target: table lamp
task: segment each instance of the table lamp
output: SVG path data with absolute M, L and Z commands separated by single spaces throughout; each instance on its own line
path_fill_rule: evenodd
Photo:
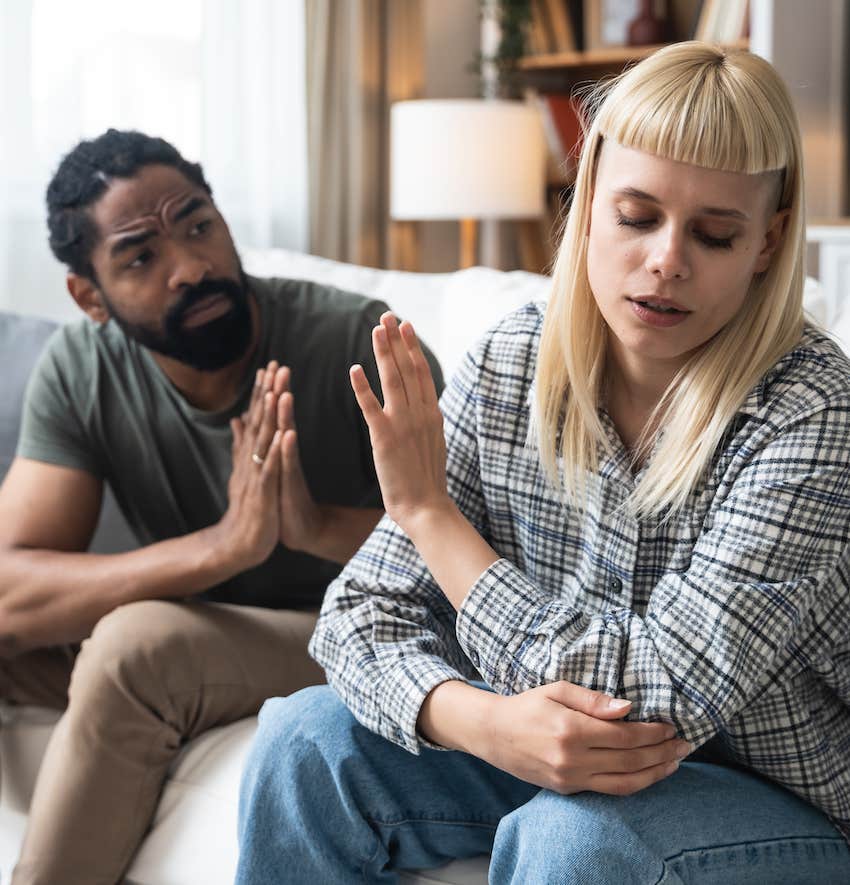
M 545 140 L 537 109 L 520 102 L 496 100 L 418 100 L 395 103 L 391 110 L 391 137 L 390 216 L 395 220 L 460 220 L 460 267 L 465 268 L 475 264 L 478 219 L 517 219 L 538 217 L 543 213 L 545 196 Z

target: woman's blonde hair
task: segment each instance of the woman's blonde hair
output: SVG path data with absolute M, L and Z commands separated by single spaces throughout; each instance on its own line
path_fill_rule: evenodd
M 662 428 L 657 450 L 628 503 L 636 515 L 671 514 L 683 506 L 710 461 L 730 421 L 760 377 L 799 341 L 803 326 L 804 240 L 804 199 L 799 128 L 788 91 L 771 65 L 756 55 L 688 41 L 666 47 L 620 75 L 601 91 L 581 152 L 572 203 L 555 263 L 551 297 L 546 311 L 536 369 L 532 430 L 546 474 L 574 506 L 583 503 L 587 471 L 597 471 L 601 452 L 610 450 L 598 411 L 605 398 L 607 328 L 593 297 L 587 274 L 587 236 L 596 167 L 603 139 L 676 161 L 719 170 L 753 174 L 774 171 L 782 174 L 778 209 L 790 209 L 784 235 L 766 272 L 755 275 L 740 311 L 721 331 L 696 351 L 672 381 L 648 423 L 636 452 L 644 456 L 652 440 L 649 428 Z

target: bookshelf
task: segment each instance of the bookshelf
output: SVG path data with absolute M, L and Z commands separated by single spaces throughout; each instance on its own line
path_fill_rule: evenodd
M 518 67 L 521 71 L 554 70 L 567 71 L 618 66 L 622 67 L 630 63 L 642 60 L 667 44 L 653 44 L 644 46 L 617 46 L 591 50 L 541 54 L 526 56 L 519 60 Z M 732 48 L 749 49 L 749 38 L 742 38 L 726 45 Z
M 614 75 L 672 42 L 700 37 L 720 42 L 720 35 L 726 36 L 725 46 L 749 48 L 749 0 L 654 0 L 653 4 L 632 0 L 529 0 L 530 19 L 526 32 L 526 54 L 516 61 L 515 72 L 525 99 L 539 108 L 549 150 L 546 215 L 538 222 L 519 222 L 517 229 L 517 257 L 522 268 L 538 272 L 550 266 L 575 173 L 581 100 L 568 98 L 602 78 Z M 646 45 L 625 45 L 632 20 L 651 12 L 656 18 L 655 34 L 667 38 L 665 42 Z
M 720 42 L 735 48 L 747 48 L 769 60 L 787 83 L 800 120 L 806 169 L 806 201 L 810 217 L 846 218 L 850 211 L 850 150 L 848 146 L 850 82 L 846 79 L 850 6 L 843 0 L 819 0 L 817 16 L 801 15 L 799 0 L 748 0 L 748 37 Z M 572 15 L 578 48 L 559 52 L 541 52 L 518 59 L 516 68 L 523 88 L 539 95 L 569 94 L 646 57 L 665 43 L 648 46 L 607 46 L 583 51 L 582 26 L 574 14 L 595 3 L 597 15 L 607 0 L 561 0 Z M 706 0 L 667 0 L 666 8 L 673 42 L 692 38 Z M 552 237 L 560 218 L 556 194 L 563 198 L 569 194 L 569 179 L 554 182 L 548 187 L 552 205 L 548 218 L 537 224 L 538 240 L 547 245 L 546 254 L 550 254 Z M 536 258 L 537 266 L 522 256 L 532 250 L 519 248 L 519 264 L 533 271 L 547 265 Z M 519 236 L 529 242 L 532 236 L 527 232 Z

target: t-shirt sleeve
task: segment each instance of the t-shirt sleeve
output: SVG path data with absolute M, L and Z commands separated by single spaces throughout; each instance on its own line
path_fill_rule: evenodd
M 84 470 L 98 477 L 103 477 L 103 470 L 97 459 L 86 426 L 85 416 L 86 412 L 84 366 L 69 346 L 65 331 L 60 328 L 49 340 L 31 375 L 25 392 L 20 433 L 16 452 L 17 456 L 66 467 Z

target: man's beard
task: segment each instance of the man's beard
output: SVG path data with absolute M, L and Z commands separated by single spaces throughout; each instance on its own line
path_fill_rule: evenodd
M 217 371 L 235 362 L 245 355 L 251 343 L 252 335 L 252 318 L 250 309 L 247 278 L 240 267 L 239 282 L 226 278 L 204 280 L 197 285 L 184 290 L 180 298 L 167 312 L 159 329 L 128 321 L 117 311 L 109 298 L 101 291 L 105 303 L 111 317 L 127 336 L 146 348 L 202 371 Z M 184 321 L 189 311 L 203 299 L 212 295 L 221 295 L 232 304 L 226 313 L 196 327 L 184 328 Z

